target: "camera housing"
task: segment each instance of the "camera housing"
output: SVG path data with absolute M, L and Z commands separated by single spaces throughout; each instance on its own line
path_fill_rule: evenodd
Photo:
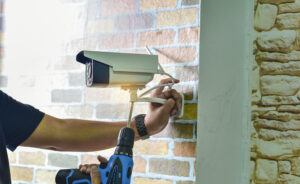
M 144 87 L 149 81 L 153 80 L 154 74 L 158 74 L 158 56 L 156 55 L 139 54 L 123 53 L 108 52 L 92 51 L 82 51 L 77 54 L 76 59 L 79 62 L 86 65 L 86 70 L 85 75 L 86 81 L 86 85 L 90 87 L 94 87 L 98 86 L 105 87 L 130 87 L 135 86 Z

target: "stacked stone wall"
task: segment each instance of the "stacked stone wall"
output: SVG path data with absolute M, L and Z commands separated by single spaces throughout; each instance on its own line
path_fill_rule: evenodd
M 251 184 L 295 184 L 300 183 L 300 0 L 258 0 L 255 3 L 254 32 L 255 30 L 254 50 L 255 60 L 253 61 L 252 86 L 252 127 L 251 140 L 252 144 L 251 149 Z

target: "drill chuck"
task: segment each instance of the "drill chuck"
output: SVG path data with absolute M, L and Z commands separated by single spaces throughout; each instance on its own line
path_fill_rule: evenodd
M 118 155 L 126 155 L 132 157 L 132 150 L 134 143 L 135 134 L 133 129 L 126 127 L 125 127 L 121 129 L 119 133 L 117 145 L 115 150 L 115 154 Z

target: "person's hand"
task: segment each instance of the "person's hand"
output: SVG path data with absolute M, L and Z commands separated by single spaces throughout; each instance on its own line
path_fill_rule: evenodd
M 79 168 L 80 171 L 86 173 L 86 174 L 90 174 L 91 178 L 92 184 L 101 184 L 101 176 L 98 170 L 99 164 L 83 164 L 85 165 L 80 165 Z M 100 164 L 103 163 L 108 163 L 107 159 L 101 156 L 98 156 L 97 159 L 99 160 Z
M 181 100 L 181 95 L 174 89 L 169 89 L 165 90 L 164 91 L 165 87 L 160 87 L 162 88 L 157 88 L 151 95 L 151 97 L 155 97 L 160 98 L 167 99 L 167 102 L 163 105 L 155 103 L 150 103 L 150 106 L 147 114 L 145 118 L 145 125 L 147 129 L 149 135 L 153 135 L 156 134 L 161 131 L 167 126 L 168 122 L 170 116 L 173 116 L 177 114 L 181 106 L 182 98 Z M 160 81 L 160 85 L 161 84 L 173 83 L 171 78 L 167 78 Z M 179 81 L 180 80 L 176 80 L 173 82 L 178 83 Z

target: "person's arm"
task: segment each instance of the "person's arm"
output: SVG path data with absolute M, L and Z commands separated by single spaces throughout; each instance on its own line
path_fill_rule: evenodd
M 93 121 L 74 119 L 60 119 L 47 115 L 45 115 L 40 124 L 30 137 L 26 141 L 21 144 L 23 146 L 40 148 L 61 151 L 90 151 L 103 150 L 115 146 L 117 139 L 119 131 L 122 127 L 126 126 L 127 122 L 109 122 Z M 132 122 L 131 127 L 135 130 L 136 140 L 138 139 L 138 134 L 135 127 L 135 122 Z
M 45 115 L 38 127 L 28 139 L 21 144 L 23 146 L 35 147 L 40 148 L 63 151 L 91 151 L 102 150 L 116 146 L 116 143 L 119 131 L 122 127 L 126 126 L 127 122 L 107 122 L 93 121 L 69 119 L 60 119 L 46 115 Z M 151 96 L 168 99 L 164 105 L 152 104 L 149 105 L 149 110 L 145 118 L 145 124 L 149 134 L 153 135 L 159 132 L 166 127 L 170 116 L 175 113 L 179 106 L 181 98 L 179 94 L 174 90 L 167 90 L 163 92 L 164 88 L 158 88 Z M 138 139 L 138 134 L 135 126 L 135 122 L 133 122 L 131 127 L 135 130 L 136 139 Z M 163 79 L 160 84 L 170 83 L 172 79 Z

